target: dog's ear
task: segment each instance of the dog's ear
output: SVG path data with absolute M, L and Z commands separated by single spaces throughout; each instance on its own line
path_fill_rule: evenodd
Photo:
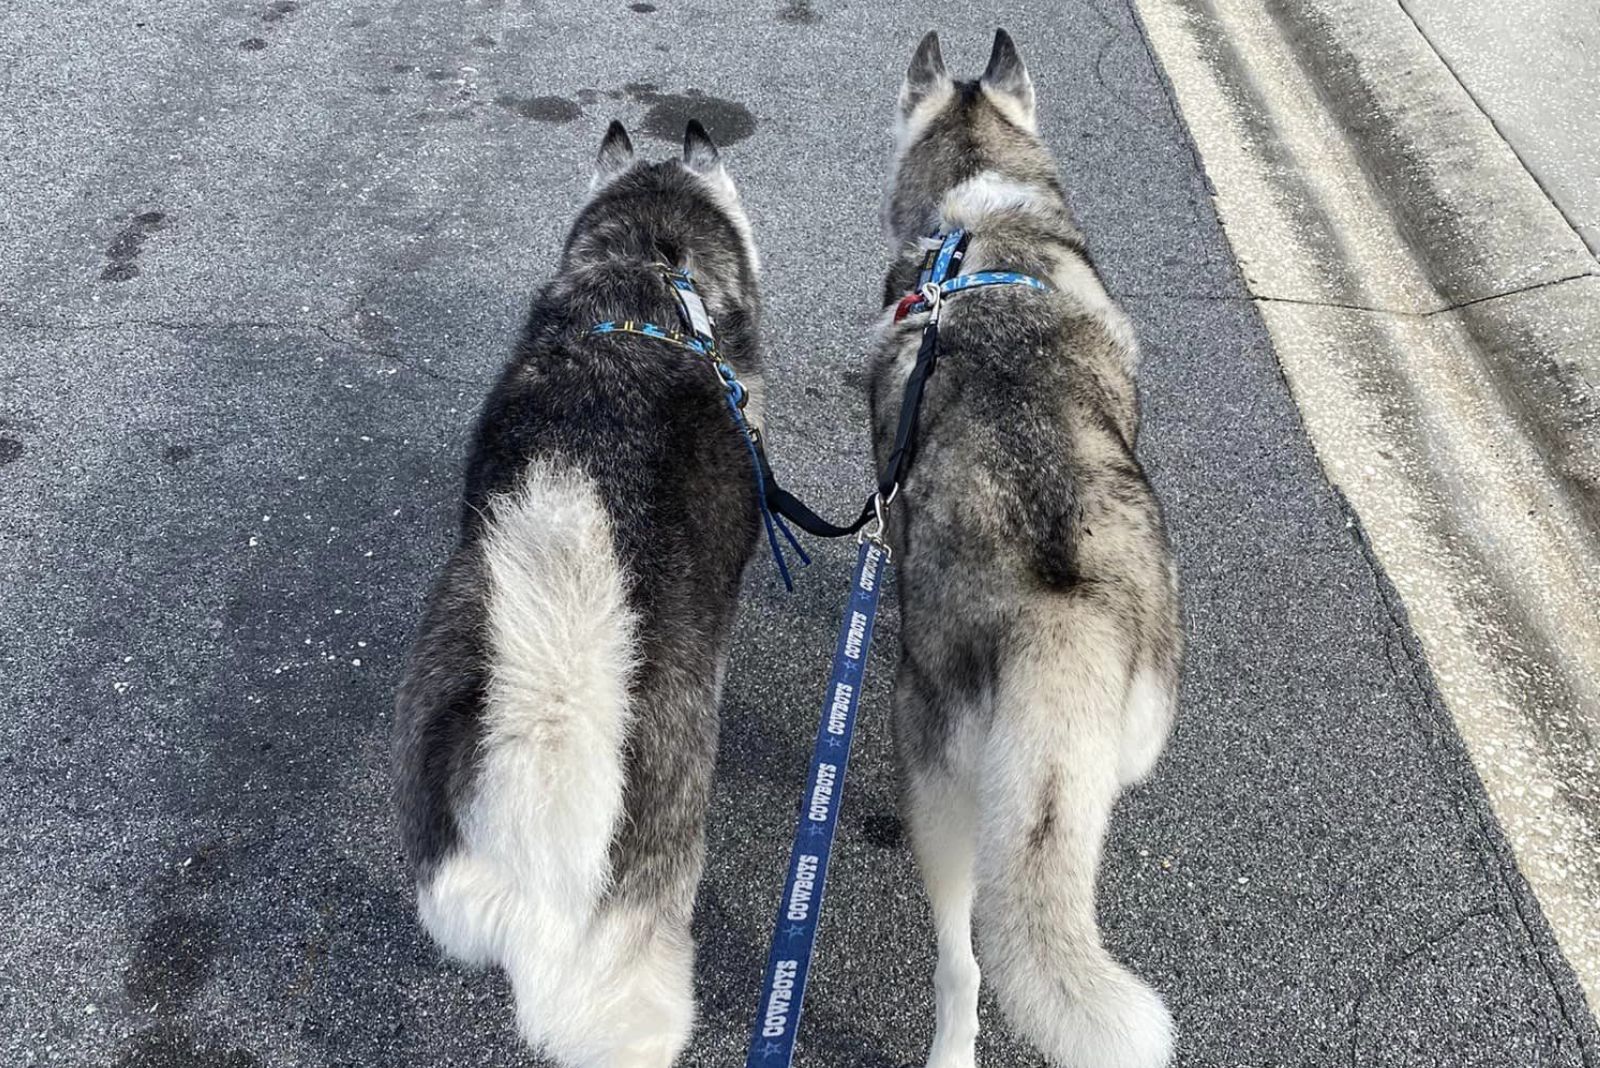
M 598 188 L 630 167 L 634 161 L 634 148 L 625 128 L 619 121 L 613 120 L 610 124 L 599 148 L 592 188 Z
M 708 133 L 698 120 L 690 119 L 686 126 L 683 151 L 683 162 L 686 168 L 699 174 L 710 174 L 721 167 L 720 156 L 716 145 Z
M 1025 127 L 1033 128 L 1035 113 L 1035 96 L 1032 81 L 1010 35 L 1002 28 L 996 31 L 988 66 L 979 81 L 984 89 L 1003 103 L 1014 103 Z
M 930 31 L 921 40 L 913 56 L 900 91 L 899 106 L 902 118 L 909 116 L 919 103 L 931 94 L 952 84 L 944 64 L 937 31 Z

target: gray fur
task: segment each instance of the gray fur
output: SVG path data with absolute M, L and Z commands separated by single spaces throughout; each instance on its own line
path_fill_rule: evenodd
M 1095 924 L 1094 885 L 1100 847 L 1112 801 L 1123 786 L 1149 772 L 1169 730 L 1182 642 L 1175 574 L 1158 504 L 1137 461 L 1136 346 L 1126 321 L 1105 296 L 1071 217 L 1053 160 L 1032 129 L 1033 83 L 1003 30 L 982 81 L 940 84 L 928 58 L 939 54 L 932 34 L 918 48 L 901 95 L 900 151 L 884 214 L 899 256 L 885 283 L 886 306 L 913 287 L 922 254 L 915 241 L 951 219 L 951 190 L 988 189 L 960 202 L 988 204 L 965 222 L 972 236 L 963 270 L 1010 269 L 1041 277 L 1054 293 L 1002 286 L 954 295 L 943 307 L 937 371 L 928 382 L 910 466 L 889 515 L 904 620 L 894 717 L 907 821 L 933 905 L 940 943 L 939 1021 L 931 1068 L 971 1066 L 978 975 L 967 920 L 975 910 L 979 955 L 1012 1023 L 1055 1063 L 1090 1068 L 1153 1068 L 1169 1058 L 1171 1023 L 1155 994 L 1104 953 Z M 886 461 L 926 314 L 883 328 L 871 369 L 870 398 L 877 460 Z

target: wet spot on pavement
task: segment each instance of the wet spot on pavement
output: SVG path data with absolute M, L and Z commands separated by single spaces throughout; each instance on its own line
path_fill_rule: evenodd
M 355 311 L 352 318 L 357 335 L 364 341 L 379 345 L 389 345 L 401 343 L 403 339 L 403 330 L 374 308 L 363 306 Z
M 139 213 L 120 231 L 107 249 L 106 255 L 111 262 L 101 271 L 100 280 L 108 282 L 123 282 L 138 276 L 140 272 L 137 260 L 150 233 L 162 229 L 166 218 L 164 213 L 157 211 Z
M 346 24 L 348 28 L 357 29 L 361 29 L 369 27 L 373 21 L 369 18 L 364 16 L 355 18 L 350 21 Z
M 220 934 L 218 923 L 210 918 L 182 913 L 167 913 L 150 922 L 140 936 L 124 977 L 125 991 L 134 1002 L 163 1015 L 171 1015 L 186 1007 L 209 977 Z
M 24 451 L 24 446 L 20 440 L 10 437 L 0 437 L 0 466 L 5 466 L 20 458 Z
M 581 107 L 577 102 L 557 96 L 520 97 L 507 93 L 500 93 L 495 98 L 496 104 L 524 118 L 547 122 L 563 123 L 572 121 L 582 116 Z
M 596 103 L 600 95 L 595 89 L 582 89 L 576 94 L 581 105 L 591 105 Z
M 249 51 L 259 51 L 264 49 L 268 46 L 266 40 L 258 37 L 250 37 L 240 41 L 239 46 L 242 50 Z
M 436 69 L 431 71 L 425 76 L 429 81 L 440 82 L 450 80 L 453 76 L 451 72 L 441 69 Z
M 797 25 L 812 25 L 821 22 L 821 16 L 813 7 L 810 0 L 785 0 L 784 4 L 780 7 L 777 13 L 777 19 L 782 22 Z
M 281 21 L 297 11 L 301 5 L 295 0 L 275 0 L 268 8 L 261 18 L 264 23 L 273 23 Z
M 193 447 L 185 444 L 175 444 L 165 448 L 162 454 L 163 460 L 168 463 L 179 463 L 192 458 L 194 452 Z
M 655 12 L 657 8 L 655 4 L 641 1 L 628 4 L 629 9 L 637 13 L 646 14 Z
M 901 821 L 893 811 L 885 810 L 868 812 L 863 818 L 862 825 L 865 838 L 873 846 L 881 848 L 894 848 L 900 845 L 903 837 Z
M 685 125 L 691 119 L 700 120 L 718 146 L 732 145 L 751 136 L 757 128 L 757 122 L 750 110 L 740 103 L 712 96 L 691 88 L 683 94 L 653 94 L 653 102 L 643 121 L 643 129 L 648 135 L 662 140 L 677 141 L 683 137 Z
M 497 44 L 496 39 L 487 35 L 478 35 L 471 39 L 471 44 L 480 48 L 492 48 Z

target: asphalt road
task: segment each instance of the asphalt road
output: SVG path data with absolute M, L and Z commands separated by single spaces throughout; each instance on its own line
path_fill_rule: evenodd
M 422 592 L 448 547 L 466 430 L 586 184 L 593 147 L 614 115 L 663 153 L 689 113 L 706 119 L 744 191 L 766 263 L 771 441 L 794 489 L 841 515 L 867 481 L 861 351 L 885 256 L 875 223 L 893 95 L 914 40 L 937 25 L 951 63 L 977 71 L 997 22 L 1015 33 L 1038 83 L 1042 121 L 1109 286 L 1135 317 L 1146 351 L 1144 456 L 1165 503 L 1181 562 L 1190 638 L 1181 724 L 1156 777 L 1118 808 L 1100 898 L 1109 942 L 1168 996 L 1186 1065 L 1597 1065 L 1596 1027 L 1511 860 L 1393 596 L 1350 513 L 1323 478 L 1211 211 L 1204 180 L 1130 12 L 1118 2 L 840 4 L 319 2 L 29 3 L 0 13 L 0 762 L 0 1059 L 9 1064 L 168 1068 L 521 1064 L 503 981 L 442 964 L 416 928 L 386 806 L 389 699 Z M 764 564 L 752 568 L 728 690 L 708 868 L 699 910 L 701 1025 L 688 1064 L 734 1065 L 741 1056 L 846 576 L 848 549 L 825 546 L 790 597 Z M 895 814 L 885 701 L 898 624 L 891 594 L 873 660 L 799 1063 L 880 1068 L 919 1063 L 931 1032 L 932 933 Z M 990 1011 L 979 1060 L 987 1068 L 1037 1064 Z

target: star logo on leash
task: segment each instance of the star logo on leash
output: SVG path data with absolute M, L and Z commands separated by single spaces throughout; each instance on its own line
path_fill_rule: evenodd
M 808 830 L 808 834 L 813 837 L 823 836 L 827 833 L 824 825 L 816 823 L 812 823 Z
M 827 739 L 827 744 L 830 749 L 840 749 L 844 744 L 843 739 L 836 736 L 829 736 Z
M 783 1047 L 776 1043 L 768 1042 L 761 1048 L 761 1053 L 763 1057 L 768 1057 L 776 1055 L 783 1052 Z
M 785 934 L 790 938 L 795 938 L 805 934 L 807 929 L 804 925 L 796 924 L 790 924 L 785 930 Z

